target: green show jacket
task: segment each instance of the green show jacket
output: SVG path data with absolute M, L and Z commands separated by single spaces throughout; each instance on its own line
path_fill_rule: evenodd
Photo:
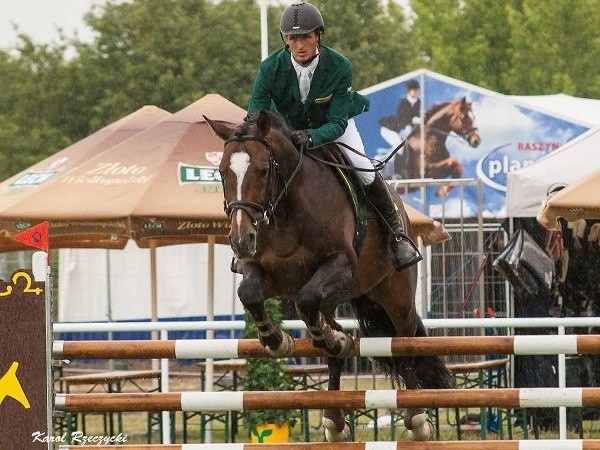
M 334 141 L 344 133 L 348 119 L 369 109 L 369 100 L 352 89 L 352 68 L 349 59 L 332 49 L 322 46 L 319 62 L 312 77 L 310 89 L 305 104 L 301 103 L 297 74 L 291 62 L 291 54 L 287 48 L 278 49 L 261 63 L 254 85 L 247 113 L 269 110 L 282 116 L 289 127 L 295 130 L 307 130 L 315 146 Z

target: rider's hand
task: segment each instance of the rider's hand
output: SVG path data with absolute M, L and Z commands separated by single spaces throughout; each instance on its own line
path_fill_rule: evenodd
M 299 149 L 308 146 L 312 145 L 312 142 L 310 136 L 307 131 L 303 130 L 296 130 L 291 133 L 291 139 L 295 146 Z

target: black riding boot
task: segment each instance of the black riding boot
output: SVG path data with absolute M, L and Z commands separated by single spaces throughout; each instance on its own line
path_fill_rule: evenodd
M 389 249 L 393 257 L 395 269 L 399 271 L 407 268 L 423 259 L 417 247 L 403 229 L 399 217 L 400 210 L 396 208 L 404 208 L 402 203 L 399 198 L 397 203 L 394 201 L 388 188 L 387 184 L 379 174 L 376 174 L 375 180 L 369 185 L 365 186 L 365 192 L 375 208 L 377 209 L 385 222 L 384 225 L 390 231 L 389 242 Z

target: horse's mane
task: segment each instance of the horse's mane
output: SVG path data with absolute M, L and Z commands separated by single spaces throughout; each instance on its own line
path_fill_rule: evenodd
M 262 110 L 270 117 L 271 128 L 272 128 L 280 132 L 289 139 L 291 139 L 291 134 L 292 130 L 288 127 L 283 118 L 279 115 L 267 110 Z M 250 127 L 256 125 L 257 120 L 259 116 L 259 113 L 251 113 L 248 117 L 242 124 L 240 124 L 236 130 L 235 134 L 239 136 L 250 134 Z
M 430 107 L 425 114 L 425 120 L 424 118 L 425 123 L 426 123 L 430 120 L 432 116 L 446 107 L 451 103 L 455 103 L 453 102 L 442 102 L 444 103 L 435 104 Z

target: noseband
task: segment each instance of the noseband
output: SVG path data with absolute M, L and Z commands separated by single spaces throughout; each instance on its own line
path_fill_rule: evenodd
M 283 196 L 287 194 L 287 190 L 289 185 L 297 173 L 302 161 L 303 149 L 300 150 L 300 156 L 297 164 L 293 172 L 287 181 L 283 184 L 279 165 L 273 156 L 271 141 L 265 138 L 251 135 L 237 135 L 224 140 L 224 147 L 232 142 L 243 141 L 256 141 L 262 143 L 266 148 L 269 154 L 268 161 L 269 165 L 266 197 L 267 199 L 264 204 L 240 200 L 231 202 L 224 201 L 224 211 L 230 220 L 235 211 L 240 210 L 247 214 L 250 218 L 252 223 L 255 227 L 262 223 L 268 224 L 275 211 L 276 208 Z M 253 210 L 259 212 L 261 217 L 259 219 L 255 219 L 252 213 Z M 278 185 L 283 185 L 282 189 L 276 196 L 275 192 Z

